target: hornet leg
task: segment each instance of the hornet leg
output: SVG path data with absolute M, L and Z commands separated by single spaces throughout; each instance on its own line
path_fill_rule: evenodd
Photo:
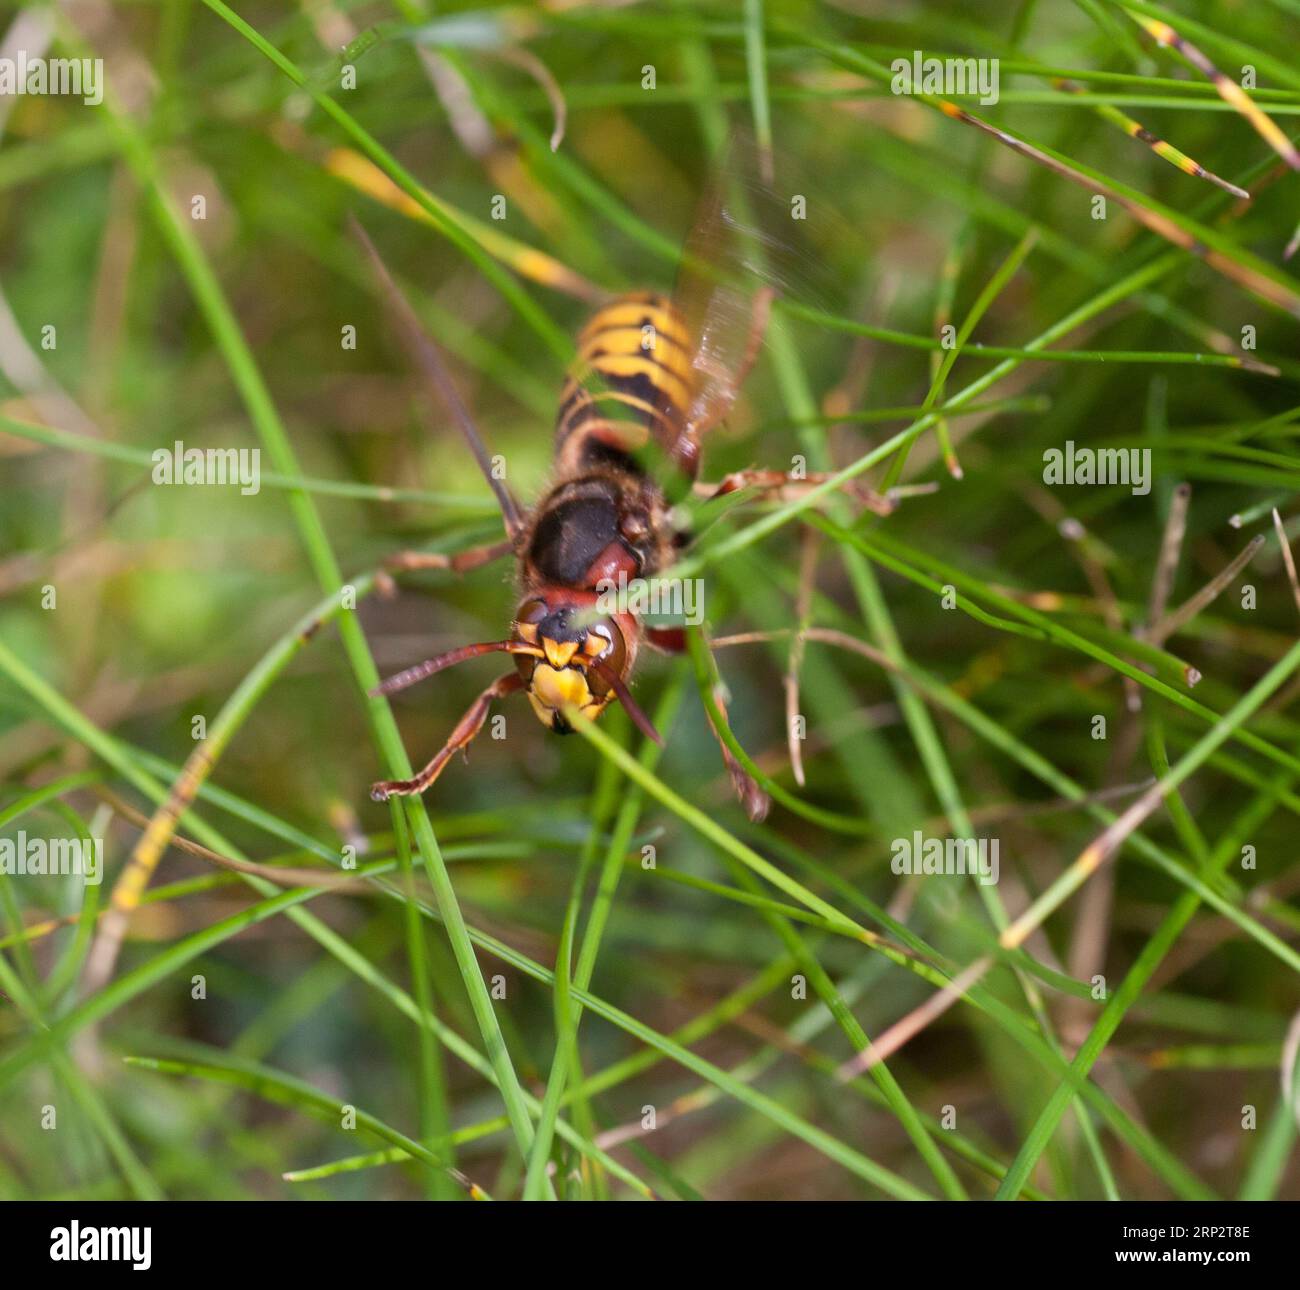
M 445 554 L 413 551 L 398 552 L 384 560 L 384 568 L 391 571 L 408 571 L 432 569 L 447 570 L 460 573 L 483 566 L 513 552 L 513 545 L 509 539 L 468 549 L 449 555 Z
M 437 778 L 455 752 L 465 749 L 480 731 L 486 720 L 492 701 L 523 688 L 524 681 L 516 671 L 502 676 L 480 694 L 458 723 L 445 745 L 419 773 L 410 780 L 382 781 L 371 786 L 370 794 L 373 800 L 382 802 L 393 796 L 422 794 Z
M 746 488 L 752 487 L 784 499 L 822 483 L 834 476 L 829 472 L 814 472 L 798 477 L 777 470 L 749 469 L 730 473 L 717 483 L 698 482 L 695 487 L 697 493 L 709 500 Z M 897 506 L 894 501 L 853 480 L 845 484 L 845 491 L 861 502 L 876 514 L 885 515 L 891 514 Z
M 721 738 L 712 718 L 706 711 L 710 727 L 718 744 L 735 792 L 751 821 L 757 823 L 765 819 L 771 804 L 769 796 L 744 768 Z M 714 689 L 714 699 L 724 724 L 730 727 L 720 685 Z
M 761 822 L 767 815 L 770 805 L 770 798 L 738 761 L 721 738 L 717 728 L 709 716 L 710 729 L 717 741 L 736 794 L 752 821 Z M 666 652 L 681 653 L 688 648 L 684 629 L 674 627 L 660 628 L 650 627 L 645 630 L 648 643 Z M 728 725 L 727 712 L 720 686 L 714 686 L 714 699 L 724 723 Z M 717 668 L 706 638 L 705 644 L 715 675 Z

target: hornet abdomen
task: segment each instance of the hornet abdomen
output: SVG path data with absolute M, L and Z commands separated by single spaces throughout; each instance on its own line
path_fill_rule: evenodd
M 577 355 L 564 384 L 556 426 L 554 451 L 558 473 L 569 477 L 606 466 L 639 474 L 643 473 L 633 454 L 653 435 L 665 452 L 671 453 L 691 403 L 693 391 L 692 341 L 681 315 L 667 298 L 649 292 L 623 296 L 596 312 L 578 336 Z

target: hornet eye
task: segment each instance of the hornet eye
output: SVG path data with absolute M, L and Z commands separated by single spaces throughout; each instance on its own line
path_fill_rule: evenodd
M 583 651 L 588 657 L 599 661 L 621 679 L 627 663 L 627 653 L 623 635 L 612 619 L 602 618 L 589 626 Z M 610 686 L 596 669 L 589 669 L 587 674 L 589 686 L 594 696 L 603 698 L 610 692 Z
M 522 603 L 516 613 L 514 624 L 514 633 L 516 637 L 534 645 L 538 643 L 537 624 L 548 615 L 548 607 L 545 602 L 539 598 L 532 598 Z M 526 684 L 530 682 L 536 663 L 535 657 L 527 654 L 514 654 L 514 661 L 517 671 Z
M 515 627 L 518 635 L 531 643 L 536 643 L 537 639 L 536 626 L 548 615 L 548 606 L 542 598 L 533 597 L 523 602 L 515 613 Z

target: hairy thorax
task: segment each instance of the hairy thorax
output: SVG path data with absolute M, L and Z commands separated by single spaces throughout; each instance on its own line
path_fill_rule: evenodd
M 556 484 L 533 511 L 522 545 L 522 580 L 525 586 L 546 583 L 576 588 L 593 588 L 602 582 L 653 576 L 673 562 L 676 534 L 671 525 L 663 495 L 654 483 L 632 471 L 610 469 L 593 471 Z

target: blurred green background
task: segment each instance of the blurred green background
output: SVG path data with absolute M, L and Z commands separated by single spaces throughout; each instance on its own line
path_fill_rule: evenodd
M 838 1065 L 921 1003 L 1062 876 L 1108 818 L 1199 741 L 1293 645 L 1297 611 L 1267 506 L 1291 523 L 1300 287 L 1282 258 L 1300 215 L 1297 175 L 1179 51 L 1159 48 L 1138 20 L 1166 20 L 1256 100 L 1289 138 L 1300 103 L 1294 0 L 1195 5 L 848 3 L 446 5 L 135 0 L 96 7 L 0 6 L 6 47 L 105 58 L 106 103 L 27 95 L 0 106 L 0 824 L 4 835 L 104 836 L 108 875 L 94 905 L 75 881 L 0 878 L 0 1196 L 453 1197 L 448 1161 L 495 1197 L 544 1190 L 548 1157 L 561 1196 L 772 1198 L 968 1195 L 1297 1197 L 1293 1115 L 1283 1089 L 1299 1000 L 1294 850 L 1300 741 L 1290 673 L 1083 891 L 1062 900 L 1025 946 L 873 1073 L 837 1080 Z M 784 733 L 789 637 L 719 652 L 736 737 L 793 799 L 754 827 L 735 804 L 688 660 L 645 657 L 635 692 L 669 737 L 647 793 L 586 739 L 550 737 L 519 699 L 428 794 L 436 858 L 413 816 L 370 803 L 368 784 L 389 774 L 352 644 L 330 623 L 297 648 L 296 625 L 337 588 L 322 552 L 332 551 L 380 675 L 468 641 L 500 639 L 516 601 L 508 568 L 403 576 L 393 596 L 370 593 L 373 570 L 400 548 L 455 551 L 500 533 L 490 494 L 442 408 L 425 397 L 346 221 L 355 212 L 451 362 L 457 386 L 525 502 L 544 488 L 567 344 L 602 292 L 673 285 L 677 255 L 733 123 L 772 143 L 776 204 L 807 198 L 776 256 L 791 267 L 770 342 L 725 429 L 708 441 L 705 472 L 858 462 L 945 400 L 962 479 L 945 471 L 932 420 L 916 433 L 901 482 L 925 486 L 883 520 L 840 498 L 738 539 L 781 501 L 728 510 L 702 538 L 709 630 L 717 636 L 814 624 L 886 651 L 896 666 L 810 640 L 800 668 L 806 786 L 794 783 Z M 86 963 L 93 925 L 164 788 L 258 660 L 282 645 L 284 668 L 251 697 L 179 834 L 222 854 L 327 873 L 348 855 L 392 864 L 341 893 L 309 889 L 310 930 L 246 882 L 189 850 L 167 850 L 106 985 Z M 889 85 L 878 72 L 915 51 L 1000 59 L 1000 102 L 961 106 L 1059 158 L 1051 167 Z M 1261 534 L 1250 563 L 1156 652 L 1138 645 L 1166 522 L 1184 481 L 1192 489 L 1171 606 L 1182 604 Z M 184 445 L 262 449 L 263 476 L 302 470 L 304 488 L 155 487 L 147 454 Z M 915 831 L 1000 838 L 1000 885 L 895 877 L 890 843 Z M 487 661 L 452 670 L 393 701 L 402 743 L 422 765 L 493 673 Z M 1067 443 L 1152 450 L 1153 490 L 1045 485 L 1042 454 Z M 444 860 L 487 982 L 469 981 L 436 884 Z M 1131 138 L 1127 118 L 1253 195 L 1244 203 Z M 569 954 L 601 1007 L 582 1014 L 548 975 Z M 1068 1063 L 1090 1034 L 1088 1096 L 1057 1104 Z M 970 319 L 961 354 L 937 382 L 941 327 Z M 528 1147 L 549 1082 L 561 1132 Z M 642 741 L 615 709 L 599 729 L 639 757 Z M 754 857 L 790 875 L 784 890 L 754 876 Z M 372 1157 L 421 1140 L 428 1159 Z M 892 485 L 885 454 L 862 479 Z M 344 1128 L 344 1104 L 376 1118 Z

